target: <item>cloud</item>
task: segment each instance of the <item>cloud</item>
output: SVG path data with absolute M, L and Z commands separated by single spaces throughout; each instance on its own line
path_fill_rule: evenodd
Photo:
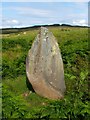
M 73 21 L 73 25 L 74 25 L 87 26 L 88 25 L 86 21 L 87 20 L 81 19 L 83 20 L 77 20 Z
M 19 21 L 14 19 L 12 20 L 4 20 L 4 22 L 8 23 L 6 24 L 11 24 L 18 25 L 19 23 Z
M 33 7 L 24 7 L 26 6 L 22 7 L 24 6 L 21 6 L 17 7 L 7 7 L 3 9 L 10 10 L 14 10 L 18 13 L 17 14 L 24 16 L 23 15 L 28 17 L 29 16 L 42 17 L 46 17 L 50 15 L 51 13 L 52 15 L 52 11 L 45 9 L 33 8 L 35 7 L 31 8 Z
M 3 18 L 2 23 L 3 28 L 8 27 L 16 27 L 22 24 L 17 20 L 15 19 L 4 19 Z
M 20 11 L 20 14 L 25 15 L 30 15 L 31 16 L 32 15 L 36 17 L 38 16 L 39 17 L 46 17 L 51 14 L 51 12 L 47 10 L 40 9 L 30 8 L 25 8 L 24 6 L 24 11 Z
M 19 24 L 19 21 L 15 20 L 11 20 L 10 22 L 12 22 L 14 24 Z
M 6 19 L 3 19 L 3 24 L 4 28 L 6 26 L 15 27 L 30 26 L 42 24 L 49 24 L 60 23 L 58 24 L 64 23 L 76 25 L 86 25 L 87 23 L 88 14 L 88 10 L 87 3 L 61 3 L 63 2 L 55 3 L 37 3 L 33 3 L 29 2 L 23 3 L 24 2 L 18 3 L 18 2 L 14 4 L 14 3 L 10 2 L 12 3 L 4 3 L 3 6 L 3 17 Z

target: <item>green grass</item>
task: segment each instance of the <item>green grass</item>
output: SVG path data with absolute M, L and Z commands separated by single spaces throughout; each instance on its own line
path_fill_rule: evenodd
M 88 44 L 88 30 L 87 28 L 67 27 L 49 27 L 49 30 L 53 33 L 56 38 L 60 48 L 62 55 L 64 66 L 64 74 L 65 78 L 66 88 L 65 98 L 62 100 L 50 100 L 42 97 L 38 95 L 34 92 L 32 87 L 28 81 L 26 75 L 26 68 L 25 70 L 26 59 L 28 52 L 35 38 L 38 33 L 38 30 L 34 30 L 34 29 L 28 31 L 24 31 L 27 33 L 21 32 L 9 34 L 3 34 L 2 39 L 2 78 L 3 88 L 2 86 L 3 96 L 3 118 L 44 118 L 42 119 L 57 118 L 71 120 L 81 120 L 79 119 L 85 120 L 89 120 L 90 113 L 89 102 L 90 99 L 88 91 L 88 57 L 89 53 Z

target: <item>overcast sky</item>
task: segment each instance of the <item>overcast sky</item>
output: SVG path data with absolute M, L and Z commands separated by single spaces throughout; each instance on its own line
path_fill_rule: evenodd
M 9 27 L 24 27 L 36 25 L 49 24 L 66 24 L 77 25 L 81 25 L 83 26 L 88 25 L 88 2 L 2 2 L 2 15 L 1 14 L 0 16 L 2 16 L 2 25 L 1 24 L 0 22 L 0 28 L 1 26 L 4 28 Z

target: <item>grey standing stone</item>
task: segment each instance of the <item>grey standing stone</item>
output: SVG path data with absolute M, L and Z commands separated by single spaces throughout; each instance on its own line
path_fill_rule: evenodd
M 66 90 L 64 79 L 64 72 L 63 63 L 59 47 L 58 48 L 58 44 L 55 38 L 51 32 L 49 32 L 47 28 L 43 27 L 41 27 L 40 33 L 39 33 L 34 41 L 26 59 L 26 73 L 29 80 L 32 85 L 35 92 L 41 96 L 52 99 L 62 99 L 64 96 L 65 88 Z

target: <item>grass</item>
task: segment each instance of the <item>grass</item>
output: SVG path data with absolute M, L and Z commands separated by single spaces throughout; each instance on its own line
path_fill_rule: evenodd
M 31 47 L 34 40 L 39 31 L 38 29 L 36 30 L 32 29 L 32 30 L 22 32 L 7 34 L 3 34 L 2 37 L 2 58 L 3 62 L 2 67 L 3 87 L 3 118 L 44 118 L 42 119 L 57 118 L 64 119 L 73 120 L 77 119 L 78 120 L 83 118 L 83 120 L 89 120 L 90 110 L 88 106 L 89 104 L 88 100 L 89 102 L 88 83 L 88 57 L 89 53 L 88 44 L 88 30 L 87 28 L 67 27 L 49 27 L 48 29 L 53 33 L 56 38 L 60 48 L 62 55 L 64 66 L 64 74 L 65 78 L 66 88 L 65 98 L 62 100 L 56 101 L 47 99 L 42 97 L 38 95 L 34 92 L 32 87 L 28 81 L 26 75 L 25 62 L 28 52 L 28 51 Z

